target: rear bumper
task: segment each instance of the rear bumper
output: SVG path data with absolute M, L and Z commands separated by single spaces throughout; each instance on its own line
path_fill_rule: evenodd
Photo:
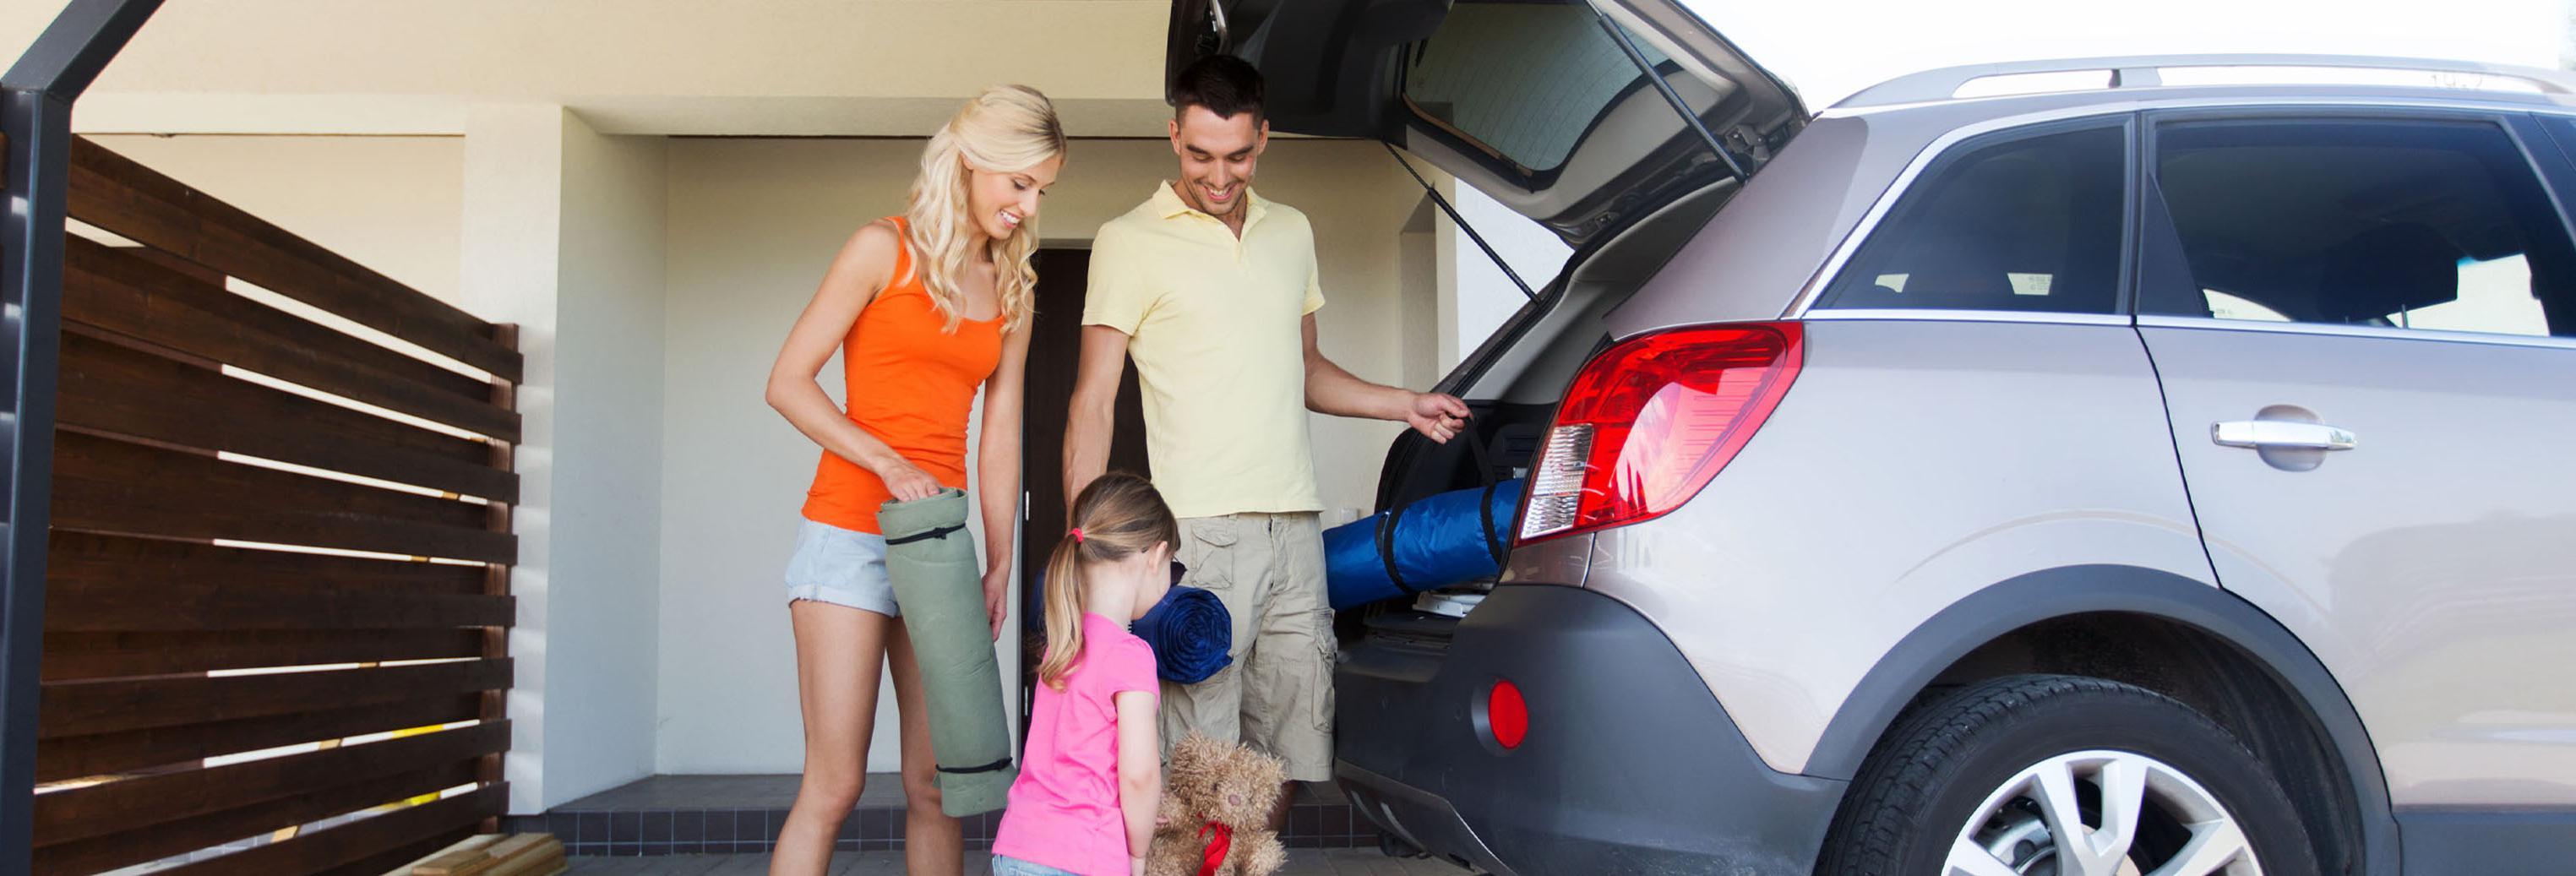
M 1762 763 L 1696 673 L 1662 633 L 1630 608 L 1599 594 L 1571 587 L 1515 585 L 1499 588 L 1461 622 L 1443 648 L 1437 637 L 1372 636 L 1338 669 L 1339 781 L 1356 806 L 1384 831 L 1437 855 L 1497 874 L 1720 872 L 1734 874 L 1809 873 L 1844 786 L 1843 782 L 1775 772 Z M 1517 750 L 1505 751 L 1479 730 L 1482 704 L 1495 678 L 1507 678 L 1523 691 L 1530 713 L 1527 738 Z

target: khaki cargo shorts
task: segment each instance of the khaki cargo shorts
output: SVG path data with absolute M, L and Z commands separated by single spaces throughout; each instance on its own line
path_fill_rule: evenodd
M 1189 570 L 1183 584 L 1215 592 L 1227 608 L 1232 620 L 1231 664 L 1195 686 L 1162 682 L 1161 729 L 1166 756 L 1176 741 L 1193 731 L 1224 741 L 1242 741 L 1282 759 L 1291 781 L 1327 781 L 1332 778 L 1334 703 L 1332 678 L 1335 644 L 1323 570 L 1323 551 L 1318 516 L 1313 513 L 1243 513 L 1223 516 L 1180 519 L 1176 557 Z

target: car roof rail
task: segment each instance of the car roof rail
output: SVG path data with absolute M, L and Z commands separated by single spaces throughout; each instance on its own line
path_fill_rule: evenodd
M 2545 93 L 2561 95 L 2576 94 L 2576 75 L 2538 68 L 2467 61 L 2363 56 L 2281 54 L 2205 54 L 2195 55 L 2131 56 L 1991 63 L 1943 68 L 1902 76 L 1865 89 L 1836 104 L 1837 108 L 1867 107 L 1952 100 L 1967 83 L 2000 76 L 2101 71 L 2109 72 L 2111 89 L 2159 86 L 2163 82 L 2158 70 L 2176 68 L 2243 67 L 2332 68 L 2493 76 L 2529 83 Z

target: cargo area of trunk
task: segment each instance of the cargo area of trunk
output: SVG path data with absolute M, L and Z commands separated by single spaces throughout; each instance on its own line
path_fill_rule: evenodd
M 1577 251 L 1537 297 L 1505 323 L 1435 388 L 1465 399 L 1474 415 L 1467 431 L 1443 445 L 1408 430 L 1391 444 L 1381 471 L 1376 507 L 1383 511 L 1453 491 L 1474 490 L 1524 477 L 1534 462 L 1565 391 L 1584 364 L 1611 340 L 1603 316 L 1625 302 L 1729 200 L 1740 185 L 1730 178 L 1698 189 Z M 1492 577 L 1450 584 L 1343 611 L 1338 627 L 1346 642 L 1362 636 L 1435 646 L 1495 582 Z M 1506 545 L 1517 522 L 1516 518 L 1495 521 Z

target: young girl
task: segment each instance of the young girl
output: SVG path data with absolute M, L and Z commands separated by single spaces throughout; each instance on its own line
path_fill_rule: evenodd
M 1031 88 L 999 85 L 975 97 L 928 141 L 905 213 L 864 225 L 846 243 L 790 333 L 768 379 L 767 401 L 823 450 L 786 575 L 805 734 L 804 774 L 796 800 L 778 836 L 770 872 L 776 876 L 822 876 L 838 829 L 861 795 L 882 665 L 891 664 L 899 716 L 907 862 L 911 873 L 962 873 L 961 825 L 941 812 L 919 668 L 893 596 L 875 511 L 888 499 L 923 499 L 946 487 L 966 487 L 968 417 L 979 385 L 986 397 L 977 460 L 988 561 L 982 587 L 993 628 L 999 631 L 1018 514 L 1023 367 L 1032 312 L 1038 200 L 1060 171 L 1067 141 L 1049 100 Z M 836 351 L 842 354 L 849 407 L 844 412 L 814 379 Z
M 1161 599 L 1179 576 L 1170 558 L 1178 537 L 1176 521 L 1153 486 L 1135 474 L 1111 473 L 1091 482 L 1074 502 L 1073 527 L 1052 554 L 1045 583 L 1047 647 L 1040 667 L 1024 758 L 993 848 L 993 876 L 1141 876 L 1162 788 L 1157 734 L 1158 683 L 1154 654 L 1126 628 Z

